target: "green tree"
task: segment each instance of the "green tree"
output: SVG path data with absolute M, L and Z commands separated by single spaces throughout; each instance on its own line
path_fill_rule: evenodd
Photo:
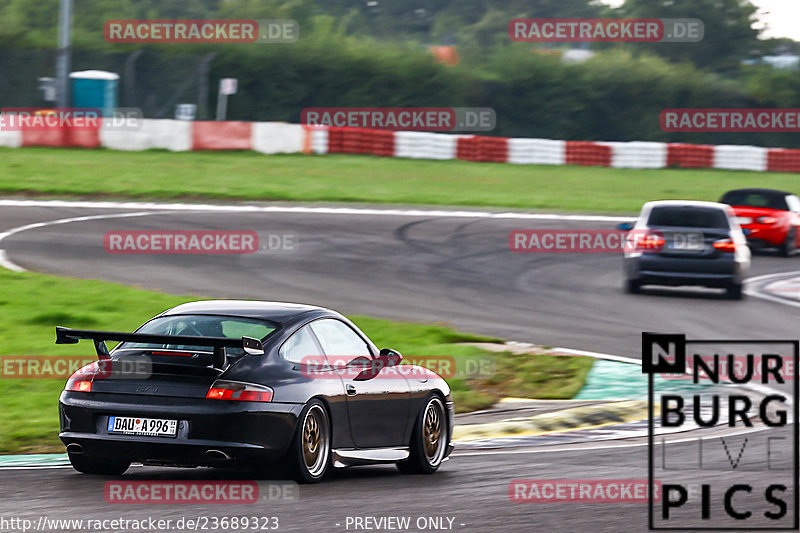
M 672 61 L 688 60 L 703 68 L 707 68 L 717 71 L 733 71 L 737 69 L 742 60 L 751 56 L 759 50 L 758 31 L 752 27 L 756 19 L 757 8 L 748 0 L 627 0 L 617 11 L 620 16 L 634 18 L 694 18 L 702 20 L 704 24 L 704 39 L 697 43 L 637 43 L 629 46 L 639 50 L 662 56 Z

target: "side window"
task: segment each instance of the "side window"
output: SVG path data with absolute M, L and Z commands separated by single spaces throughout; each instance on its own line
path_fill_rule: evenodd
M 294 363 L 307 363 L 312 359 L 320 359 L 322 355 L 317 345 L 314 340 L 308 324 L 292 335 L 283 345 L 280 350 L 280 355 L 287 361 Z
M 328 356 L 338 356 L 343 357 L 364 356 L 372 358 L 368 345 L 348 326 L 339 320 L 331 319 L 323 319 L 311 323 L 310 325 L 314 333 L 321 344 L 324 352 Z

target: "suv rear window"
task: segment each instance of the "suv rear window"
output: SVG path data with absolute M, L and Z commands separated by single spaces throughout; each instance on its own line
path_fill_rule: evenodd
M 729 229 L 729 225 L 726 214 L 720 209 L 692 207 L 683 207 L 665 206 L 653 208 L 649 216 L 648 222 L 648 226 L 673 227 L 711 228 L 718 229 Z

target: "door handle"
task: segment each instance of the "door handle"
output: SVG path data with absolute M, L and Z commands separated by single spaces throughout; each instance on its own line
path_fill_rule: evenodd
M 351 385 L 352 384 L 347 384 L 346 387 L 346 391 L 347 395 L 355 395 L 357 392 L 355 386 Z

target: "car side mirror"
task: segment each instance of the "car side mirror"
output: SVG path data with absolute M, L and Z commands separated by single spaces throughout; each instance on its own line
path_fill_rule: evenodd
M 403 359 L 403 356 L 397 351 L 390 349 L 382 349 L 377 359 L 372 360 L 368 367 L 362 371 L 353 379 L 356 381 L 364 381 L 372 379 L 378 376 L 383 368 L 393 367 L 399 365 Z
M 633 224 L 628 222 L 624 222 L 626 223 L 620 223 L 617 227 L 618 230 L 627 231 L 629 231 L 633 229 Z
M 263 356 L 265 352 L 261 343 L 258 339 L 253 338 L 244 336 L 246 337 L 242 337 L 243 348 L 245 352 L 249 355 L 254 356 Z
M 402 354 L 392 349 L 385 348 L 380 350 L 379 357 L 384 362 L 384 366 L 388 367 L 397 366 L 402 362 L 403 358 Z

